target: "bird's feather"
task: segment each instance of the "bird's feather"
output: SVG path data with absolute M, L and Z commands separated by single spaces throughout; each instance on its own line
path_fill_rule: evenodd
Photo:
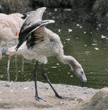
M 31 45 L 31 49 L 34 45 L 36 40 L 37 40 L 32 34 L 31 36 L 32 32 L 34 32 L 35 31 L 41 27 L 51 23 L 55 23 L 55 21 L 53 20 L 42 20 L 42 16 L 46 8 L 47 7 L 42 7 L 44 8 L 40 8 L 35 11 L 34 11 L 30 14 L 28 15 L 22 27 L 21 28 L 19 35 L 19 40 L 18 38 L 19 42 L 16 48 L 17 51 L 18 49 L 23 43 L 23 42 L 27 40 L 27 46 L 29 49 Z
M 27 43 L 26 44 L 28 49 L 32 49 L 35 45 L 44 41 L 44 36 L 39 37 L 35 35 L 35 32 L 32 32 L 30 36 L 27 40 Z
M 29 39 L 31 33 L 38 29 L 39 28 L 45 25 L 45 23 L 46 25 L 48 21 L 46 20 L 36 23 L 32 24 L 33 25 L 26 26 L 26 28 L 24 28 L 25 26 L 25 22 L 21 29 L 21 32 L 20 30 L 18 41 L 19 39 L 19 43 L 16 48 L 17 49 L 21 46 L 23 42 Z M 31 37 L 32 37 L 32 36 L 31 35 Z
M 32 30 L 36 28 L 36 29 L 39 28 L 43 21 L 42 22 L 42 17 L 44 12 L 46 8 L 47 7 L 44 7 L 40 8 L 35 11 L 34 10 L 31 14 L 30 13 L 28 17 L 27 15 L 27 17 L 21 28 L 19 35 L 19 43 L 16 48 L 17 51 L 18 49 L 22 44 L 23 42 L 29 38 L 29 35 L 31 31 L 34 32 Z
M 21 18 L 24 19 L 26 19 L 29 15 L 34 13 L 36 11 L 30 11 L 24 14 L 23 15 Z

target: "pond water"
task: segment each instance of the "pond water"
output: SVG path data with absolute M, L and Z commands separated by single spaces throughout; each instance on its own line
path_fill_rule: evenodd
M 62 23 L 57 21 L 58 20 L 54 18 L 61 16 L 59 14 L 55 13 L 55 17 L 54 14 L 51 12 L 49 12 L 50 19 L 52 18 L 56 20 L 56 24 L 51 24 L 47 26 L 47 27 L 59 35 L 64 47 L 64 51 L 65 55 L 70 55 L 74 57 L 75 57 L 82 66 L 84 70 L 88 80 L 86 84 L 86 87 L 93 88 L 100 88 L 108 86 L 108 39 L 107 28 L 106 26 L 106 31 L 102 32 L 98 26 L 96 30 L 92 30 L 91 34 L 88 34 L 88 33 L 85 28 L 81 25 L 81 22 Z M 74 85 L 81 86 L 80 79 L 76 77 L 74 73 L 73 73 L 68 65 L 65 65 L 60 62 L 54 57 L 50 57 L 49 59 L 48 57 L 48 62 L 45 66 L 45 70 L 48 77 L 52 83 L 58 83 Z M 15 62 L 15 58 L 16 56 L 12 56 L 11 61 L 10 73 L 10 77 L 11 81 L 15 81 L 15 80 L 17 76 L 17 81 L 30 81 L 34 80 L 33 73 L 34 66 L 36 61 L 26 61 L 28 60 L 24 59 L 24 70 L 22 73 L 22 56 L 17 56 L 17 69 L 16 70 Z M 0 80 L 7 80 L 7 75 L 6 71 L 7 67 L 7 56 L 3 54 L 3 58 L 0 62 Z M 41 81 L 45 82 L 42 76 L 41 77 L 42 71 L 42 64 L 38 65 L 38 80 Z M 18 75 L 16 75 L 16 72 L 18 72 Z M 58 10 L 54 10 L 55 12 Z M 44 17 L 48 18 L 47 16 Z

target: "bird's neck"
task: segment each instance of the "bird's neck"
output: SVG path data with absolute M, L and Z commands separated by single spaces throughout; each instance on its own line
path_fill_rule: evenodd
M 73 57 L 71 56 L 67 56 L 63 54 L 56 56 L 58 59 L 60 61 L 65 64 L 67 64 L 71 66 L 73 70 L 73 68 L 81 67 L 81 66 L 77 60 Z

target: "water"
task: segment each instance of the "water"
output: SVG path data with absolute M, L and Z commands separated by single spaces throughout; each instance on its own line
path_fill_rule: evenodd
M 100 88 L 108 86 L 108 53 L 107 55 L 108 48 L 108 44 L 107 35 L 108 37 L 107 31 L 102 32 L 99 27 L 98 30 L 93 30 L 89 35 L 87 31 L 79 22 L 69 23 L 59 23 L 57 20 L 55 25 L 51 24 L 47 26 L 50 29 L 59 35 L 63 44 L 64 47 L 64 51 L 65 55 L 70 55 L 74 57 L 78 60 L 83 67 L 84 70 L 88 80 L 86 84 L 86 87 L 93 88 Z M 76 77 L 74 73 L 73 73 L 68 65 L 65 65 L 60 62 L 55 57 L 52 57 L 48 58 L 48 64 L 45 65 L 45 70 L 48 77 L 52 83 L 58 83 L 74 85 L 80 86 L 80 79 Z M 13 81 L 18 77 L 17 81 L 29 81 L 34 80 L 33 74 L 34 64 L 35 66 L 35 61 L 30 61 L 24 60 L 24 72 L 22 72 L 22 63 L 21 65 L 22 60 L 22 56 L 18 56 L 17 65 L 18 69 L 17 67 L 18 76 L 17 77 L 16 75 L 15 60 L 15 56 L 12 56 L 11 62 L 10 73 L 10 77 L 12 81 Z M 7 75 L 6 71 L 7 65 L 7 57 L 5 54 L 0 62 L 0 80 L 7 80 Z M 38 80 L 41 81 L 45 82 L 42 76 L 41 77 L 42 72 L 42 68 L 41 64 L 39 65 L 38 66 Z M 50 13 L 51 16 L 50 17 L 55 15 L 53 14 L 54 13 Z M 56 18 L 57 17 L 57 13 L 56 12 L 55 17 Z M 102 37 L 102 36 L 106 36 L 107 37 Z M 59 15 L 58 18 L 56 19 L 59 19 Z

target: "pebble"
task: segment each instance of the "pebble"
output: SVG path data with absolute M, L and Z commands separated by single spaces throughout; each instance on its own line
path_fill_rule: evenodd
M 93 49 L 98 50 L 100 49 L 96 47 Z
M 11 83 L 10 82 L 6 82 L 6 85 L 4 86 L 9 87 L 11 86 Z
M 103 35 L 102 36 L 101 34 L 101 39 L 103 39 L 107 37 Z
M 86 34 L 86 31 L 84 31 L 84 34 Z
M 65 39 L 68 41 L 70 41 L 70 38 L 67 38 L 69 39 Z
M 80 26 L 80 24 L 77 24 L 77 26 Z
M 68 32 L 72 32 L 72 29 L 68 29 Z
M 58 32 L 61 32 L 61 29 L 58 29 Z
M 80 28 L 83 28 L 81 25 Z
M 84 87 L 77 86 L 62 84 L 52 84 L 56 90 L 63 93 L 81 95 L 85 94 L 89 95 L 93 95 L 100 89 L 96 89 Z M 26 81 L 28 82 L 10 82 L 11 84 L 9 87 L 11 90 L 12 93 L 16 88 L 20 90 L 24 90 L 25 88 L 26 91 L 31 90 L 35 90 L 35 86 L 34 81 L 29 81 L 31 82 Z M 52 91 L 51 87 L 46 83 L 45 83 L 38 81 L 37 84 L 40 90 L 45 91 L 46 91 L 46 87 L 47 89 L 47 91 L 50 91 L 48 92 Z M 0 81 L 0 87 L 6 87 L 5 84 L 6 86 L 6 81 Z

